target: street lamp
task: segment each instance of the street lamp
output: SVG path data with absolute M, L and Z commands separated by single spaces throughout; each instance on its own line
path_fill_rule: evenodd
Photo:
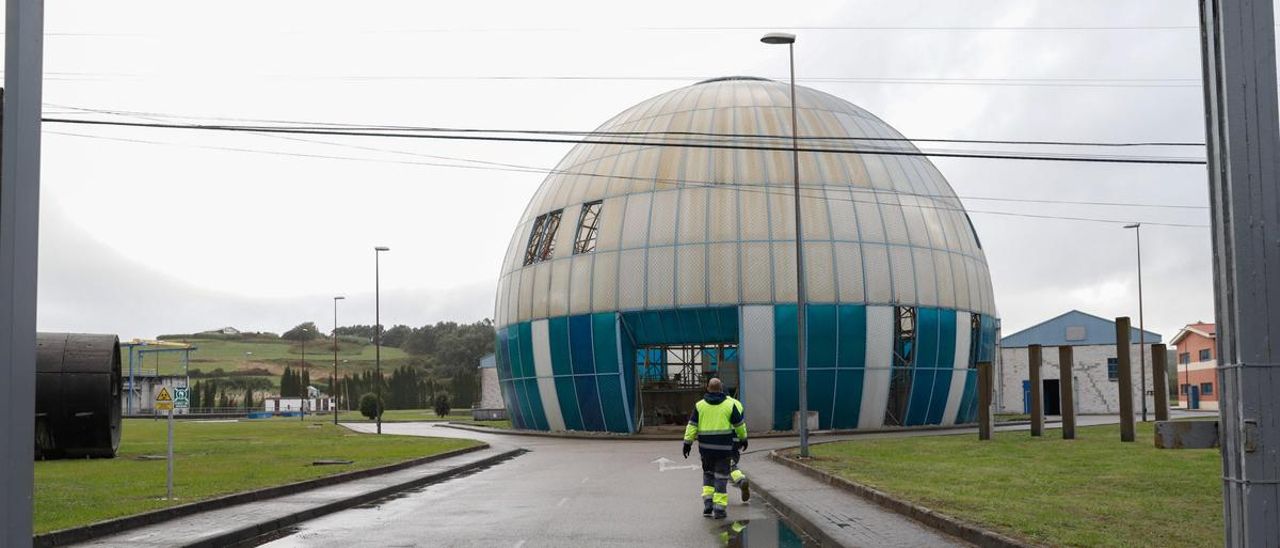
M 305 342 L 309 332 L 308 328 L 305 325 L 301 327 L 301 354 L 303 378 L 309 380 L 305 373 L 307 369 L 305 358 Z M 305 421 L 306 406 L 309 395 L 308 383 L 303 383 L 303 393 L 300 402 L 300 420 Z
M 381 435 L 382 427 L 382 422 L 381 418 L 383 409 L 381 394 L 382 378 L 380 368 L 380 335 L 381 331 L 380 316 L 380 253 L 391 250 L 385 246 L 376 246 L 375 251 L 375 322 L 374 326 L 375 362 L 375 375 L 376 419 L 376 433 Z
M 797 341 L 800 456 L 805 459 L 809 457 L 808 429 L 807 380 L 806 317 L 806 290 L 802 232 L 798 152 L 798 127 L 795 93 L 794 45 L 797 36 L 787 33 L 768 33 L 760 39 L 762 43 L 774 45 L 787 45 L 789 54 L 790 78 L 790 102 L 795 224 L 796 271 L 797 275 Z
M 1136 223 L 1124 226 L 1125 229 L 1134 229 L 1137 242 L 1138 287 L 1140 330 L 1139 340 L 1140 344 L 1140 378 L 1142 409 L 1142 421 L 1147 423 L 1148 417 L 1147 412 L 1146 393 L 1145 374 L 1146 370 L 1145 361 L 1145 331 L 1143 313 L 1142 270 L 1140 228 L 1142 223 Z
M 338 416 L 338 410 L 336 405 L 338 377 L 338 301 L 346 298 L 343 296 L 333 296 L 334 316 L 333 342 L 334 358 L 334 370 L 332 382 L 330 383 L 331 395 L 331 404 L 334 416 L 334 424 L 336 427 L 339 423 Z

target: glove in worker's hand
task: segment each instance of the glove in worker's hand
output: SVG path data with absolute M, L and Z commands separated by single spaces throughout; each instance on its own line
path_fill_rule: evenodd
M 748 440 L 744 439 L 739 442 L 739 450 L 743 452 L 747 451 L 748 445 Z
M 691 451 L 691 444 L 683 444 L 682 449 L 682 453 L 684 458 L 686 459 L 688 458 Z

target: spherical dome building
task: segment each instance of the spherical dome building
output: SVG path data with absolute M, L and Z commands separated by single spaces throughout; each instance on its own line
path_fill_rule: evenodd
M 708 376 L 719 376 L 744 403 L 750 431 L 793 430 L 798 419 L 796 260 L 789 96 L 786 83 L 741 77 L 710 80 L 659 95 L 615 116 L 573 149 L 541 185 L 519 221 L 503 262 L 496 298 L 497 365 L 506 407 L 516 429 L 636 432 L 643 427 L 680 422 L 696 401 Z M 858 106 L 817 90 L 797 87 L 801 208 L 807 291 L 808 406 L 821 430 L 966 423 L 976 418 L 976 362 L 991 360 L 995 342 L 996 313 L 987 265 L 980 242 L 958 198 L 938 170 L 893 128 Z

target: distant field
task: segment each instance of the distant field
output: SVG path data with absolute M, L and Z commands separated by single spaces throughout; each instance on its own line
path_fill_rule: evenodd
M 302 362 L 303 345 L 283 340 L 234 341 L 192 338 L 182 341 L 197 347 L 191 352 L 190 369 L 197 369 L 207 375 L 220 368 L 227 373 L 257 369 L 269 372 L 273 385 L 278 385 L 279 377 L 286 365 L 297 367 Z M 339 376 L 373 369 L 375 362 L 375 349 L 373 345 L 344 342 L 339 345 Z M 333 346 L 327 341 L 318 340 L 306 344 L 305 355 L 308 366 L 313 368 L 312 378 L 316 380 L 326 378 L 333 370 Z M 181 353 L 147 354 L 141 363 L 134 363 L 137 369 L 156 370 L 162 375 L 182 374 Z M 382 366 L 388 371 L 402 365 L 409 356 L 399 348 L 383 347 L 381 351 Z M 124 361 L 127 375 L 128 362 L 126 354 Z
M 114 459 L 39 461 L 35 463 L 35 530 L 41 533 L 233 493 L 399 462 L 478 444 L 470 440 L 384 435 L 378 436 L 357 433 L 322 422 L 277 420 L 230 422 L 178 421 L 175 425 L 175 501 L 165 501 L 165 460 L 141 460 L 142 455 L 163 455 L 166 450 L 166 422 L 140 419 L 125 421 L 119 455 Z M 313 466 L 311 462 L 321 459 L 354 460 L 352 465 Z

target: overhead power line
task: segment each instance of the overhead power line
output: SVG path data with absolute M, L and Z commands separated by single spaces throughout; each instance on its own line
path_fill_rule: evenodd
M 585 173 L 490 162 L 483 162 L 490 165 L 471 165 L 399 160 L 393 160 L 254 149 L 249 148 L 183 144 L 148 140 L 52 131 L 51 134 L 124 142 L 152 144 L 260 154 L 322 159 L 347 160 L 490 171 L 527 172 L 592 176 L 610 179 L 639 180 L 685 188 L 729 189 L 737 192 L 792 197 L 792 190 L 775 185 L 716 182 Z M 832 187 L 817 185 L 801 185 L 807 190 L 809 198 L 820 198 L 828 201 L 879 205 L 883 204 L 875 194 L 911 196 L 932 201 L 949 199 L 943 196 L 892 190 Z M 896 206 L 903 207 L 1029 218 L 1097 222 L 1113 224 L 1127 224 L 1135 222 L 1131 219 L 1116 219 L 968 209 L 958 204 L 921 203 L 905 204 L 899 202 Z M 847 190 L 853 193 L 860 192 L 872 194 L 872 199 L 845 198 L 826 194 L 827 189 Z M 1207 225 L 1153 221 L 1140 221 L 1146 225 L 1186 228 L 1207 228 Z M 1079 202 L 1088 205 L 1131 205 L 1117 203 Z M 1000 201 L 1051 202 L 1043 200 L 995 199 Z M 1167 206 L 1172 207 L 1198 208 L 1202 206 Z M 1164 207 L 1151 204 L 1147 207 Z M 1069 204 L 1073 202 L 1053 202 Z
M 398 133 L 400 132 L 355 130 L 345 128 L 308 126 L 303 127 L 216 125 L 90 120 L 51 117 L 43 119 L 47 123 L 78 125 L 228 132 L 268 133 L 413 139 L 569 144 L 590 144 L 655 147 L 694 148 L 791 152 L 793 147 L 770 145 L 749 145 L 726 143 L 612 139 L 588 137 L 584 138 L 535 137 L 499 135 Z M 1089 155 L 1061 155 L 1041 153 L 991 153 L 862 148 L 830 148 L 806 146 L 798 147 L 798 151 L 808 153 L 883 155 L 888 156 L 933 157 L 1101 163 L 1163 165 L 1204 165 L 1206 160 L 1195 158 L 1113 156 Z
M 198 120 L 226 122 L 246 122 L 292 126 L 333 127 L 351 130 L 462 133 L 527 134 L 585 136 L 665 136 L 771 140 L 784 140 L 788 142 L 794 137 L 788 134 L 758 134 L 687 131 L 546 130 L 542 129 L 496 129 L 451 127 L 340 123 L 230 117 L 208 117 L 113 109 L 104 109 L 47 104 L 52 107 L 84 112 L 136 118 L 162 123 L 177 120 Z M 803 141 L 822 141 L 841 142 L 846 141 L 969 144 L 988 144 L 1042 146 L 1120 147 L 1205 147 L 1205 142 L 1187 141 L 1083 141 L 1061 140 L 1018 140 L 852 136 L 822 136 L 800 135 L 793 138 Z
M 796 81 L 808 83 L 847 84 L 877 84 L 968 86 L 1100 88 L 1202 88 L 1200 78 L 1103 78 L 1081 77 L 1074 78 L 1032 77 L 1022 78 L 1000 77 L 802 77 Z M 653 81 L 694 82 L 715 78 L 707 75 L 671 76 L 638 75 L 634 76 L 536 75 L 313 75 L 291 74 L 255 74 L 251 75 L 234 75 L 235 79 L 256 78 L 313 81 L 343 81 L 366 82 L 389 81 L 557 81 L 612 82 Z M 44 76 L 45 80 L 66 81 L 96 81 L 162 79 L 173 79 L 175 75 L 132 73 L 104 73 L 47 71 Z M 185 78 L 200 77 L 213 78 L 209 75 L 176 75 Z M 778 76 L 770 79 L 783 80 L 787 77 Z

